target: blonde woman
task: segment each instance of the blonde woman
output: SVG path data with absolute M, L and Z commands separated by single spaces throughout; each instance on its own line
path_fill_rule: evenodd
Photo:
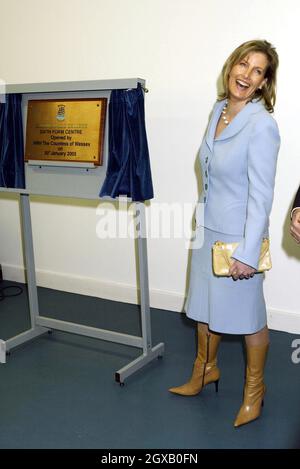
M 280 138 L 277 125 L 272 115 L 276 98 L 276 73 L 278 65 L 278 56 L 275 49 L 268 41 L 254 40 L 245 43 L 236 48 L 226 62 L 222 72 L 224 92 L 219 96 L 212 113 L 208 128 L 200 148 L 199 155 L 204 187 L 199 202 L 204 204 L 203 216 L 196 215 L 197 231 L 204 230 L 203 246 L 192 251 L 190 285 L 185 310 L 188 317 L 197 321 L 198 339 L 198 351 L 190 381 L 182 386 L 170 388 L 170 392 L 184 396 L 197 395 L 208 383 L 215 383 L 217 391 L 220 373 L 217 363 L 218 346 L 223 333 L 244 335 L 247 353 L 247 366 L 243 402 L 233 425 L 237 427 L 259 417 L 266 389 L 263 376 L 269 341 L 263 286 L 264 273 L 256 273 L 262 240 L 268 236 L 269 215 L 272 205 L 277 158 L 280 144 Z M 213 243 L 218 240 L 228 242 L 240 242 L 234 254 L 229 277 L 217 277 L 213 274 L 211 250 Z

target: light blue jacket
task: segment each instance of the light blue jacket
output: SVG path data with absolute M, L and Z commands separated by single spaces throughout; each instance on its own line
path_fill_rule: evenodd
M 196 224 L 222 233 L 235 235 L 244 237 L 234 254 L 234 258 L 255 268 L 258 267 L 261 242 L 264 237 L 268 237 L 269 219 L 273 198 L 277 159 L 280 143 L 280 137 L 276 122 L 261 102 L 256 101 L 250 102 L 242 109 L 216 139 L 214 137 L 216 128 L 225 100 L 215 103 L 207 130 L 199 151 L 200 166 L 202 171 L 203 189 L 198 202 L 196 212 Z

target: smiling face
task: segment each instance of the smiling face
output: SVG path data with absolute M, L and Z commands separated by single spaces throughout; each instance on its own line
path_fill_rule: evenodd
M 246 103 L 252 98 L 256 90 L 261 87 L 266 83 L 267 79 L 264 78 L 268 65 L 268 60 L 265 54 L 261 52 L 250 52 L 247 56 L 243 57 L 238 63 L 233 66 L 229 75 L 228 85 L 229 97 L 232 100 Z

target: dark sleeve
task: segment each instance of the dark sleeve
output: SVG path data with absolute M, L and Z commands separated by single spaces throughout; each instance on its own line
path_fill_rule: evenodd
M 300 207 L 300 185 L 299 187 L 295 198 L 292 209 L 297 208 L 295 207 Z

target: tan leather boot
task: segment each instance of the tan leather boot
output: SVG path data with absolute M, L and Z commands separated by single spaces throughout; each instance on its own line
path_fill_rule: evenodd
M 179 387 L 173 387 L 168 390 L 172 393 L 187 396 L 193 396 L 199 393 L 205 385 L 214 382 L 216 389 L 216 393 L 218 390 L 218 384 L 220 376 L 220 372 L 217 366 L 217 350 L 221 339 L 221 335 L 212 333 L 206 334 L 202 329 L 198 322 L 198 350 L 197 357 L 194 363 L 192 376 L 189 382 Z
M 237 427 L 250 422 L 254 420 L 260 416 L 261 408 L 263 405 L 263 401 L 266 389 L 263 379 L 264 366 L 265 364 L 269 344 L 250 347 L 246 345 L 247 355 L 247 364 L 246 379 L 244 389 L 244 399 L 234 424 L 235 427 Z

